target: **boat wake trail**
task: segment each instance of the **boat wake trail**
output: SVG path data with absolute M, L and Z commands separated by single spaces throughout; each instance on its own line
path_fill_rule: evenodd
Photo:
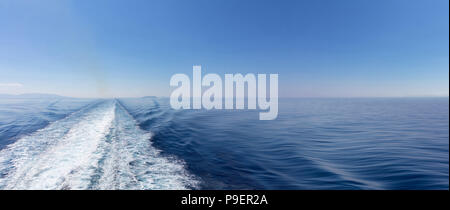
M 197 187 L 198 181 L 185 170 L 184 162 L 175 158 L 162 156 L 159 151 L 150 144 L 151 134 L 140 129 L 133 118 L 120 103 L 114 100 L 108 100 L 91 105 L 28 136 L 22 138 L 0 151 L 0 189 L 188 189 Z

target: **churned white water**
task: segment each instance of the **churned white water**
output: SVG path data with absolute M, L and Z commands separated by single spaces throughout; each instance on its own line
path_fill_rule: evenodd
M 68 116 L 62 120 L 56 121 L 46 127 L 20 139 L 0 152 L 0 189 L 185 189 L 195 187 L 197 183 L 196 179 L 185 170 L 184 163 L 176 158 L 160 156 L 160 151 L 151 146 L 151 134 L 139 128 L 132 116 L 116 100 L 108 100 L 85 108 Z

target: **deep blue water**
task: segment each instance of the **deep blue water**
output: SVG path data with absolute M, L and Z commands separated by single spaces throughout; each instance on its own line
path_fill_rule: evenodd
M 109 100 L 89 100 L 63 98 L 51 99 L 0 99 L 0 175 L 0 189 L 222 189 L 449 189 L 449 98 L 373 98 L 343 99 L 280 99 L 278 119 L 271 121 L 258 121 L 258 110 L 171 110 L 167 98 L 146 97 Z

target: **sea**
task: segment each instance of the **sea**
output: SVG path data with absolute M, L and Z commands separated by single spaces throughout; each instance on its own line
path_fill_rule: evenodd
M 18 96 L 0 95 L 0 189 L 194 189 L 292 189 L 296 190 L 347 189 L 394 190 L 449 189 L 449 97 L 399 98 L 280 98 L 278 116 L 276 120 L 259 121 L 259 110 L 175 110 L 170 107 L 169 98 L 153 97 L 105 99 L 84 99 L 32 94 Z

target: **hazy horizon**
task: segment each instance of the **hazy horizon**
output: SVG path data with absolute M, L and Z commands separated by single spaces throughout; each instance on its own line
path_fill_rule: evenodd
M 350 99 L 355 98 L 355 99 L 362 98 L 414 98 L 449 98 L 449 96 L 430 95 L 419 95 L 415 96 L 299 96 L 291 97 L 287 96 L 279 97 L 281 99 L 307 99 L 316 98 L 320 99 L 321 98 L 326 99 L 339 98 L 346 99 L 346 98 Z M 11 96 L 15 97 L 24 96 L 32 96 L 36 97 L 41 96 L 58 97 L 75 98 L 98 99 L 103 99 L 126 98 L 142 98 L 146 97 L 165 98 L 170 98 L 170 96 L 156 96 L 152 95 L 134 96 L 126 96 L 104 97 L 81 97 L 64 95 L 49 93 L 26 93 L 14 94 L 0 93 L 0 97 L 5 96 Z M 222 99 L 224 98 L 223 96 Z

